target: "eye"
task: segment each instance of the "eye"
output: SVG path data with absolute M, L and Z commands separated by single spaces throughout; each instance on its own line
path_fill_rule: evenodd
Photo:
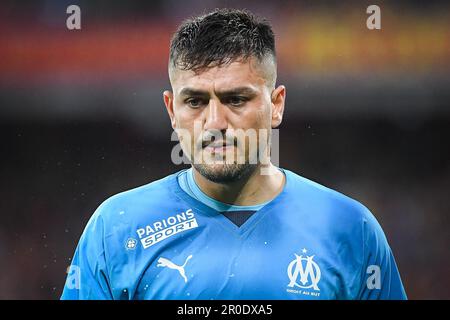
M 188 104 L 189 107 L 193 108 L 197 108 L 201 107 L 201 106 L 206 103 L 201 99 L 199 98 L 189 98 L 185 100 L 185 103 Z
M 227 99 L 227 104 L 237 107 L 242 106 L 246 102 L 249 100 L 245 97 L 239 96 L 232 96 L 228 98 Z

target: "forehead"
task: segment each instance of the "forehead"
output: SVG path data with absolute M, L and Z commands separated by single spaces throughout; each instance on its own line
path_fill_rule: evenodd
M 256 88 L 267 85 L 267 73 L 264 69 L 268 67 L 259 62 L 254 58 L 250 58 L 244 61 L 240 60 L 219 66 L 208 68 L 199 72 L 195 72 L 191 70 L 187 70 L 173 69 L 170 73 L 170 78 L 174 94 L 177 95 L 186 87 L 210 91 L 220 91 L 244 86 Z

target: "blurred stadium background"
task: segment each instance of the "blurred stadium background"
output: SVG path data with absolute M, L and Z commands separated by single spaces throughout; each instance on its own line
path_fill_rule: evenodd
M 450 235 L 449 230 L 450 146 L 450 5 L 440 1 L 354 1 L 350 2 L 306 1 L 208 1 L 191 0 L 177 1 L 35 1 L 1 1 L 0 6 L 0 116 L 1 146 L 0 299 L 58 299 L 61 293 L 67 268 L 83 228 L 96 207 L 112 194 L 147 183 L 182 168 L 171 164 L 170 151 L 175 142 L 170 141 L 171 130 L 162 99 L 162 91 L 170 86 L 166 72 L 169 38 L 179 22 L 187 17 L 217 7 L 247 8 L 271 20 L 277 37 L 280 82 L 288 86 L 285 119 L 280 132 L 280 165 L 360 200 L 371 209 L 383 227 L 394 252 L 409 299 L 450 299 Z M 366 7 L 377 3 L 382 9 L 382 30 L 372 32 L 366 28 Z M 66 7 L 71 4 L 79 4 L 82 15 L 82 31 L 66 30 Z

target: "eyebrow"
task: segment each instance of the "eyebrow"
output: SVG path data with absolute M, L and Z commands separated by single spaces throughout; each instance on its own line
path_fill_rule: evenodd
M 257 93 L 255 90 L 249 87 L 238 87 L 227 90 L 221 91 L 216 92 L 216 95 L 220 97 L 224 97 L 236 95 L 243 95 L 241 94 L 252 96 L 256 95 Z M 187 87 L 183 88 L 180 92 L 180 96 L 209 96 L 209 92 L 207 91 L 195 89 Z

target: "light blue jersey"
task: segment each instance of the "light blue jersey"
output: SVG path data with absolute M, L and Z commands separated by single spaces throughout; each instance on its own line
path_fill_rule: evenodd
M 380 225 L 368 209 L 359 203 L 337 192 L 285 170 L 286 182 L 284 189 L 276 198 L 258 208 L 240 227 L 215 208 L 201 201 L 181 187 L 178 178 L 187 172 L 184 170 L 157 181 L 113 196 L 100 205 L 88 223 L 78 244 L 61 298 L 70 299 L 407 299 L 393 255 Z

